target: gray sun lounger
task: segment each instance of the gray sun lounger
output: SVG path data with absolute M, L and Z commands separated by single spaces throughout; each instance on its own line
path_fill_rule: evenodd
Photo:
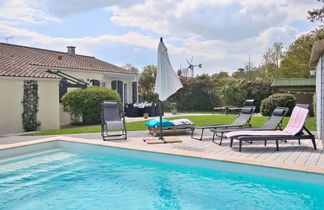
M 282 122 L 284 118 L 289 110 L 289 108 L 285 107 L 276 107 L 272 114 L 268 120 L 264 125 L 259 127 L 245 128 L 235 128 L 221 129 L 217 129 L 217 128 L 212 130 L 213 134 L 213 143 L 215 139 L 215 136 L 220 136 L 220 141 L 219 146 L 220 144 L 221 146 L 224 135 L 224 133 L 235 131 L 240 131 L 247 130 L 251 131 L 270 130 L 281 129 L 282 127 Z
M 244 131 L 230 132 L 226 135 L 231 139 L 230 143 L 230 147 L 232 147 L 233 141 L 235 139 L 239 141 L 239 152 L 241 152 L 242 142 L 245 141 L 265 141 L 266 146 L 266 141 L 270 140 L 274 140 L 276 143 L 276 150 L 279 151 L 279 141 L 282 140 L 286 141 L 289 140 L 298 140 L 299 145 L 301 139 L 311 139 L 314 149 L 316 150 L 315 136 L 307 129 L 305 125 L 308 116 L 309 110 L 305 107 L 309 107 L 302 104 L 297 104 L 294 109 L 290 119 L 287 125 L 284 130 L 280 131 L 264 131 L 266 130 L 258 131 Z
M 256 101 L 254 100 L 247 100 L 244 105 L 239 115 L 236 120 L 232 123 L 228 124 L 220 124 L 204 126 L 197 126 L 193 128 L 192 129 L 191 134 L 191 138 L 199 140 L 202 140 L 203 138 L 204 131 L 207 129 L 212 130 L 218 128 L 222 128 L 224 129 L 229 128 L 233 128 L 235 127 L 240 128 L 247 127 L 251 127 L 250 121 L 253 114 L 256 108 L 257 107 L 251 105 Z M 201 130 L 201 134 L 200 138 L 195 137 L 193 136 L 194 132 L 195 129 L 199 129 Z
M 125 122 L 125 114 L 120 112 L 120 109 L 117 102 L 115 101 L 104 101 L 102 104 L 101 125 L 101 135 L 104 141 L 106 140 L 113 139 L 117 139 L 113 137 L 124 137 L 118 139 L 127 139 L 127 132 Z M 117 134 L 110 134 L 111 131 L 121 131 L 121 133 Z

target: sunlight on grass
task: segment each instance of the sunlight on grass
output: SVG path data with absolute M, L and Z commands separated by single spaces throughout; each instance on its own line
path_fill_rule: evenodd
M 199 126 L 204 125 L 225 124 L 233 122 L 237 115 L 206 115 L 204 116 L 195 116 L 177 117 L 165 118 L 168 119 L 176 119 L 185 118 L 190 120 Z M 38 132 L 29 134 L 25 134 L 25 136 L 53 135 L 66 134 L 89 133 L 93 133 L 100 132 L 100 125 L 94 125 L 90 126 L 78 126 L 60 129 L 43 131 Z M 145 124 L 149 120 L 145 120 L 141 121 L 125 123 L 128 131 L 136 131 L 147 130 Z M 267 121 L 268 117 L 258 116 L 252 116 L 251 124 L 255 127 L 261 126 Z M 316 130 L 316 126 L 315 119 L 312 117 L 307 120 L 306 125 L 307 128 L 313 131 Z M 283 126 L 286 126 L 287 122 L 290 119 L 286 117 L 283 122 Z

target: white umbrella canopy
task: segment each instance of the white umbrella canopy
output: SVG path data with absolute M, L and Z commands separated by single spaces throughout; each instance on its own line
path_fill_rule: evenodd
M 158 56 L 157 60 L 158 62 L 157 69 L 157 73 L 155 87 L 155 93 L 157 93 L 159 97 L 160 103 L 160 140 L 163 140 L 162 123 L 162 101 L 164 101 L 173 94 L 179 89 L 183 87 L 181 82 L 174 71 L 170 62 L 167 50 L 168 51 L 163 42 L 162 38 L 161 36 L 160 41 L 158 48 Z
M 158 63 L 157 68 L 157 73 L 155 87 L 155 93 L 157 93 L 160 101 L 164 101 L 173 94 L 179 89 L 183 87 L 183 85 L 174 71 L 170 62 L 167 49 L 163 42 L 162 37 L 161 39 L 158 48 L 158 55 L 157 59 Z

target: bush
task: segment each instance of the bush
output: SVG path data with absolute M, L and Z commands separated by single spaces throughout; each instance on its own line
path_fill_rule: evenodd
M 190 82 L 182 84 L 184 86 L 168 99 L 168 102 L 173 102 L 177 103 L 177 109 L 181 111 L 198 111 L 207 110 L 209 111 L 213 109 L 215 102 L 215 96 L 213 88 L 213 84 L 211 79 L 208 75 L 204 74 L 195 78 Z M 170 106 L 171 109 L 171 103 Z
M 247 92 L 246 98 L 256 99 L 256 112 L 259 112 L 260 110 L 261 101 L 271 95 L 271 83 L 266 81 L 261 81 L 255 80 L 257 81 L 246 81 L 241 84 L 241 88 Z
M 86 125 L 92 124 L 96 124 L 100 123 L 101 103 L 105 100 L 114 100 L 120 102 L 120 98 L 119 94 L 115 91 L 109 89 L 98 87 L 89 87 L 84 89 L 79 89 L 73 90 L 65 94 L 62 98 L 62 103 L 64 110 L 70 114 L 71 118 L 73 124 L 77 124 L 81 122 Z
M 279 93 L 271 95 L 269 97 L 261 101 L 261 114 L 265 116 L 270 116 L 274 109 L 279 106 L 282 107 L 288 107 L 289 109 L 287 116 L 291 116 L 290 115 L 296 103 L 296 99 L 292 94 Z

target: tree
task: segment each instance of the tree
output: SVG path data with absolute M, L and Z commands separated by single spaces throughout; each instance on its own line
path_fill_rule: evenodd
M 138 68 L 137 68 L 130 64 L 126 64 L 123 66 L 121 67 L 123 68 L 134 73 L 138 74 L 139 72 Z
M 278 72 L 283 55 L 282 48 L 283 50 L 283 44 L 281 43 L 275 42 L 273 45 L 273 47 L 267 49 L 267 50 L 263 56 L 263 60 L 262 64 L 258 67 L 258 77 L 262 78 L 262 79 L 267 81 L 271 81 L 273 78 L 278 77 Z
M 324 21 L 324 5 L 322 5 L 322 7 L 318 9 L 313 9 L 308 11 L 309 17 L 308 15 L 308 19 L 312 22 L 318 22 L 316 21 L 323 23 Z M 323 3 L 324 3 L 324 0 L 316 0 Z
M 261 104 L 261 101 L 271 95 L 272 91 L 271 84 L 271 82 L 267 81 L 261 81 L 255 80 L 257 81 L 245 81 L 241 83 L 241 88 L 246 91 L 246 98 L 249 99 L 255 99 L 256 101 L 256 108 L 257 106 L 256 112 L 258 112 Z
M 293 42 L 289 47 L 287 51 L 283 56 L 281 64 L 279 68 L 279 77 L 301 78 L 305 78 L 309 77 L 309 69 L 315 68 L 309 66 L 309 61 L 313 44 L 316 41 L 324 38 L 324 27 L 322 26 L 308 33 L 302 35 Z
M 157 67 L 153 65 L 148 65 L 143 68 L 143 72 L 140 74 L 139 81 L 139 96 L 141 101 L 146 101 L 151 102 L 156 100 L 157 99 L 157 95 L 154 92 L 155 83 L 157 70 Z
M 168 99 L 168 102 L 176 102 L 178 110 L 187 111 L 194 111 L 211 110 L 215 105 L 217 98 L 215 97 L 215 93 L 212 80 L 210 76 L 206 74 L 196 77 L 191 81 L 182 85 L 184 86 Z
M 246 91 L 241 88 L 239 84 L 240 83 L 235 82 L 235 80 L 228 80 L 228 83 L 222 86 L 218 92 L 218 95 L 222 103 L 222 105 L 227 106 L 233 105 L 237 106 L 238 105 L 240 106 L 246 98 Z

